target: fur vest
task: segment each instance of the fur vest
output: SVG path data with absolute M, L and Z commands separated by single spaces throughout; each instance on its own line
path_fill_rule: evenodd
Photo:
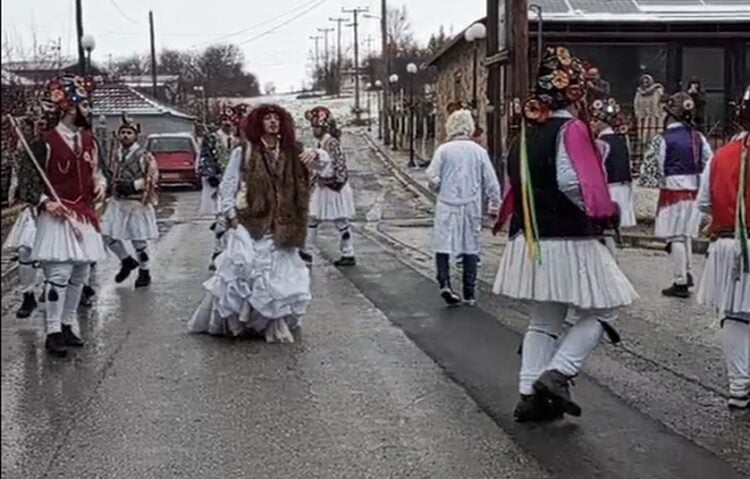
M 254 239 L 259 240 L 268 234 L 272 235 L 275 245 L 280 248 L 303 248 L 306 239 L 310 190 L 310 173 L 298 158 L 302 152 L 302 145 L 297 143 L 293 151 L 280 151 L 277 162 L 269 151 L 260 145 L 243 146 L 243 155 L 245 160 L 246 207 L 238 211 L 239 219 Z

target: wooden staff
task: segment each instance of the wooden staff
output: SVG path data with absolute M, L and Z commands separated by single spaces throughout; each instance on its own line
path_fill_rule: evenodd
M 13 116 L 8 113 L 7 117 L 22 144 L 32 163 L 40 175 L 52 197 L 56 202 L 60 204 L 64 211 L 65 215 L 65 219 L 69 221 L 73 230 L 75 236 L 79 241 L 83 241 L 83 234 L 79 225 L 74 219 L 74 214 L 62 201 L 59 197 L 56 191 L 50 182 L 44 170 L 40 165 L 24 136 L 18 124 Z

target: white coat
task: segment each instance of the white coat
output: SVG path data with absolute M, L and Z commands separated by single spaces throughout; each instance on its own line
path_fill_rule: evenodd
M 486 150 L 468 137 L 459 136 L 440 146 L 435 152 L 427 173 L 431 188 L 438 193 L 433 230 L 433 248 L 435 253 L 445 253 L 453 255 L 468 254 L 479 254 L 483 214 L 484 207 L 491 216 L 498 212 L 500 204 L 500 189 L 496 174 Z

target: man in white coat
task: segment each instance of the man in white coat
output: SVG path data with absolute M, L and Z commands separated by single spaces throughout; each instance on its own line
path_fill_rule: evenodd
M 433 248 L 436 255 L 437 277 L 442 296 L 449 305 L 458 305 L 462 299 L 451 288 L 449 260 L 451 256 L 461 256 L 463 260 L 463 299 L 466 305 L 474 305 L 476 296 L 477 267 L 481 236 L 483 211 L 487 211 L 490 217 L 497 216 L 500 204 L 500 189 L 496 174 L 486 150 L 470 137 L 476 128 L 470 111 L 463 109 L 453 112 L 448 118 L 446 127 L 449 140 L 436 150 L 427 172 L 431 188 L 438 193 L 433 232 Z

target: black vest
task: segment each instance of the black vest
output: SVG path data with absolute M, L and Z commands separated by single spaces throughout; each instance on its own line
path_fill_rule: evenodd
M 624 136 L 612 133 L 601 136 L 600 139 L 608 144 L 609 150 L 605 163 L 608 183 L 628 183 L 632 181 L 630 159 L 626 141 Z
M 601 235 L 601 229 L 595 226 L 581 209 L 568 199 L 559 189 L 557 181 L 557 172 L 556 157 L 558 136 L 562 127 L 570 119 L 564 118 L 553 118 L 543 125 L 530 127 L 527 131 L 527 145 L 529 166 L 532 183 L 536 215 L 540 238 L 590 237 Z M 511 237 L 523 230 L 522 188 L 521 190 L 519 142 L 516 138 L 511 147 L 508 159 L 508 173 L 515 198 L 514 210 L 509 232 Z

